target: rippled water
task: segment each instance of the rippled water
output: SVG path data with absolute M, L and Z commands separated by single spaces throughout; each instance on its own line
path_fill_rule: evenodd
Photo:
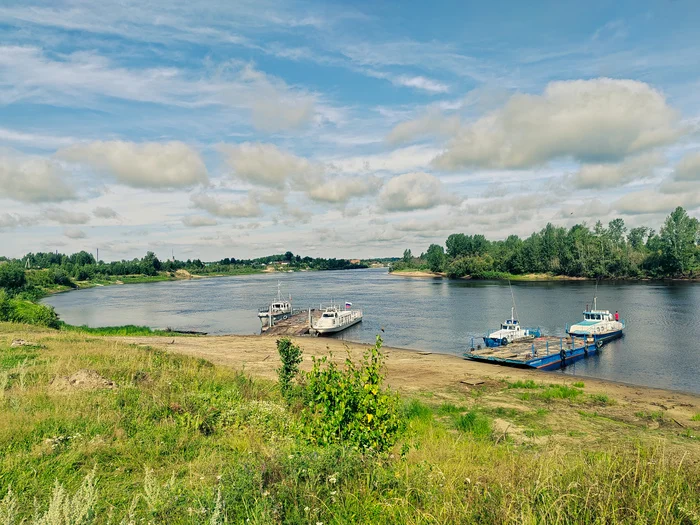
M 71 324 L 97 326 L 132 324 L 204 331 L 214 334 L 251 334 L 260 332 L 256 309 L 266 305 L 276 294 L 278 280 L 284 294 L 291 294 L 295 307 L 316 306 L 320 303 L 352 301 L 354 307 L 364 309 L 364 321 L 335 337 L 370 343 L 382 327 L 386 345 L 456 354 L 461 354 L 470 344 L 472 337 L 479 338 L 510 315 L 511 291 L 507 283 L 492 281 L 460 281 L 406 278 L 389 275 L 385 269 L 273 274 L 103 287 L 75 291 L 50 297 L 45 302 L 55 306 L 62 319 Z M 607 345 L 601 354 L 570 365 L 563 373 L 598 377 L 638 384 L 700 393 L 700 285 L 689 283 L 601 283 L 598 287 L 598 307 L 618 311 L 627 323 L 625 337 Z M 592 301 L 595 284 L 590 282 L 512 283 L 521 323 L 526 326 L 540 326 L 546 335 L 564 335 L 566 325 L 580 320 L 583 307 Z

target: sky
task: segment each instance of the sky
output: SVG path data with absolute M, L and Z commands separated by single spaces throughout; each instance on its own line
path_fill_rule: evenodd
M 100 251 L 101 260 L 132 259 L 153 250 L 160 258 L 216 260 L 226 257 L 247 258 L 290 251 L 304 255 L 345 258 L 399 256 L 406 247 L 419 254 L 431 243 L 443 244 L 449 233 L 484 234 L 491 239 L 528 235 L 549 223 L 564 226 L 623 218 L 628 227 L 647 225 L 657 229 L 676 205 L 700 216 L 700 3 L 693 0 L 626 1 L 352 2 L 240 1 L 72 0 L 1 0 L 0 5 L 0 255 L 19 257 L 30 251 Z

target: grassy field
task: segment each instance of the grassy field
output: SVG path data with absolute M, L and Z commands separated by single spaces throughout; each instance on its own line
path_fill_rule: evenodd
M 650 413 L 639 426 L 603 418 L 596 409 L 615 404 L 615 399 L 587 395 L 584 383 L 566 386 L 523 381 L 498 385 L 498 404 L 485 402 L 491 393 L 487 388 L 445 393 L 427 392 L 401 400 L 405 430 L 394 450 L 378 456 L 340 445 L 312 446 L 303 437 L 299 407 L 284 401 L 275 383 L 198 359 L 76 332 L 64 332 L 0 322 L 0 523 L 167 523 L 174 524 L 261 523 L 494 523 L 659 523 L 700 524 L 700 456 L 696 431 L 679 432 L 667 421 Z M 13 338 L 36 342 L 38 346 L 10 347 Z M 585 446 L 576 446 L 578 437 L 587 437 Z M 55 512 L 68 509 L 66 520 Z M 271 354 L 277 353 L 270 338 Z

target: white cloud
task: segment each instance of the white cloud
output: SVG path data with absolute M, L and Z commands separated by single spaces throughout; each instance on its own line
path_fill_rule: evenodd
M 679 181 L 700 181 L 700 152 L 692 152 L 683 157 L 676 167 L 674 173 L 674 178 Z
M 700 188 L 696 188 L 695 191 L 691 191 L 675 194 L 670 193 L 666 194 L 661 194 L 657 191 L 651 190 L 644 190 L 627 194 L 622 197 L 613 203 L 612 207 L 621 213 L 633 215 L 638 214 L 661 213 L 669 213 L 679 206 L 692 209 L 700 205 Z
M 649 153 L 629 158 L 619 163 L 597 164 L 584 164 L 571 178 L 571 182 L 575 187 L 585 189 L 592 189 L 611 188 L 624 185 L 630 182 L 642 181 L 653 177 L 656 168 L 664 164 L 665 158 L 661 153 Z
M 397 149 L 388 153 L 332 158 L 326 159 L 330 170 L 349 174 L 385 172 L 399 174 L 402 172 L 423 170 L 440 151 L 431 147 L 414 145 L 408 147 Z
M 457 204 L 457 199 L 447 194 L 438 178 L 427 173 L 421 172 L 415 172 L 396 176 L 386 182 L 379 195 L 380 206 L 387 211 L 406 211 L 432 208 L 441 204 Z
M 390 144 L 399 144 L 411 141 L 415 139 L 430 135 L 449 136 L 454 134 L 459 130 L 460 122 L 459 117 L 455 116 L 447 117 L 443 116 L 440 112 L 432 110 L 417 119 L 399 123 L 386 137 L 386 141 Z
M 97 141 L 91 143 L 77 144 L 58 151 L 57 156 L 67 161 L 88 166 L 95 170 L 106 173 L 122 184 L 140 188 L 166 189 L 188 187 L 208 182 L 207 169 L 198 152 L 182 142 L 175 141 L 164 143 L 148 142 L 140 144 L 122 141 Z
M 294 187 L 307 188 L 318 182 L 323 172 L 323 167 L 312 163 L 305 159 L 284 151 L 272 144 L 258 143 L 244 143 L 237 145 L 222 144 L 217 148 L 224 155 L 227 163 L 233 170 L 233 177 L 252 184 L 283 189 L 289 181 Z
M 311 189 L 308 194 L 310 198 L 316 201 L 335 203 L 344 203 L 353 198 L 357 197 L 361 197 L 377 191 L 381 184 L 381 180 L 373 176 L 365 177 L 338 177 L 327 180 L 322 184 Z
M 107 219 L 114 219 L 119 217 L 118 213 L 110 207 L 101 207 L 99 206 L 93 209 L 93 215 L 98 218 Z
M 0 213 L 0 229 L 12 229 L 17 227 L 26 226 L 30 226 L 36 224 L 37 220 L 35 217 L 25 216 L 17 214 L 11 213 Z
M 195 208 L 204 210 L 217 217 L 232 218 L 254 217 L 262 215 L 262 211 L 259 205 L 255 200 L 248 198 L 235 202 L 223 202 L 211 196 L 204 194 L 195 194 L 190 196 L 190 200 Z
M 54 208 L 48 208 L 42 211 L 41 216 L 46 219 L 52 221 L 57 222 L 60 224 L 85 224 L 89 222 L 90 216 L 84 213 L 65 210 L 53 207 Z
M 31 157 L 21 157 L 7 151 L 0 150 L 0 196 L 26 203 L 55 202 L 70 200 L 76 197 L 75 190 L 66 182 L 67 174 L 57 163 L 47 159 Z
M 73 228 L 65 228 L 64 231 L 64 235 L 69 238 L 74 239 L 82 239 L 87 237 L 86 233 L 83 231 L 79 229 Z
M 553 82 L 548 85 L 542 95 L 516 94 L 500 109 L 461 129 L 449 144 L 446 151 L 437 157 L 433 163 L 440 168 L 454 170 L 471 166 L 494 168 L 526 168 L 536 166 L 556 158 L 572 157 L 583 162 L 610 162 L 672 142 L 682 133 L 677 112 L 667 105 L 665 98 L 660 92 L 640 81 L 599 78 L 600 79 Z
M 396 79 L 399 84 L 407 87 L 411 87 L 427 91 L 433 93 L 445 93 L 449 91 L 449 89 L 447 85 L 441 83 L 423 76 L 401 76 Z
M 189 215 L 182 218 L 183 225 L 190 227 L 200 227 L 217 225 L 219 223 L 214 219 L 209 217 L 196 215 Z

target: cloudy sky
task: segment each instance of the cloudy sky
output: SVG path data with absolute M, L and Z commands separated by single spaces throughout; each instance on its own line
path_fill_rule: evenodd
M 513 2 L 319 2 L 211 0 L 207 2 L 4 0 L 0 4 L 0 255 L 20 256 L 29 251 L 95 251 L 105 260 L 135 257 L 153 249 L 161 257 L 216 259 L 253 257 L 287 250 L 315 256 L 358 257 L 399 255 L 406 246 L 418 253 L 453 232 L 483 233 L 492 238 L 529 234 L 549 222 L 564 225 L 623 217 L 628 225 L 658 225 L 677 204 L 700 215 L 700 3 L 694 0 L 575 1 Z

